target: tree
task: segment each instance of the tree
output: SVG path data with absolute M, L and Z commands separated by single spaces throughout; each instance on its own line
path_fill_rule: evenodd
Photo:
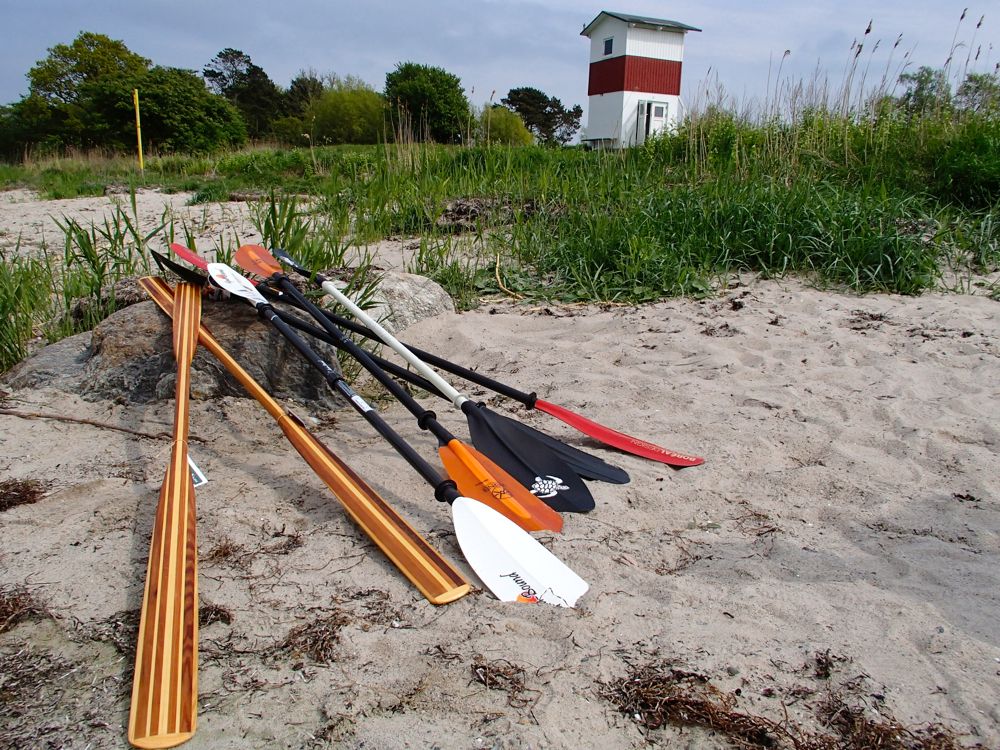
M 55 105 L 73 105 L 79 102 L 86 85 L 111 78 L 120 79 L 134 78 L 146 72 L 152 64 L 149 60 L 130 51 L 123 42 L 111 39 L 105 35 L 82 31 L 70 45 L 58 44 L 48 50 L 49 56 L 38 63 L 28 72 L 30 95 L 37 96 Z
M 311 137 L 316 144 L 370 144 L 379 142 L 385 123 L 385 99 L 371 87 L 357 79 L 349 78 L 325 92 L 311 105 L 306 114 L 305 121 L 311 131 Z
M 113 145 L 107 138 L 118 126 L 106 120 L 95 103 L 97 98 L 112 89 L 126 92 L 126 96 L 131 100 L 131 90 L 149 69 L 150 61 L 130 51 L 123 42 L 90 32 L 81 32 L 71 44 L 57 44 L 48 50 L 48 56 L 34 65 L 28 73 L 29 94 L 12 106 L 8 121 L 19 149 L 30 143 L 55 147 L 72 146 L 87 147 Z
M 1000 114 L 1000 74 L 991 74 L 969 73 L 966 78 L 958 88 L 955 99 L 956 106 L 961 110 L 976 114 L 993 115 Z
M 246 141 L 246 131 L 242 119 L 234 106 L 221 97 L 208 91 L 196 72 L 177 68 L 156 66 L 134 81 L 134 87 L 139 89 L 143 139 L 147 149 L 165 152 L 207 152 L 226 146 L 238 145 Z M 122 150 L 135 148 L 134 113 L 131 86 L 123 88 L 113 80 L 94 86 L 88 101 L 88 131 L 99 145 Z
M 559 145 L 567 143 L 579 129 L 582 116 L 582 106 L 576 105 L 568 111 L 558 98 L 548 96 L 538 89 L 530 87 L 522 87 L 509 90 L 507 96 L 501 100 L 502 104 L 519 114 L 527 128 L 543 145 Z
M 449 143 L 458 141 L 469 120 L 470 107 L 458 77 L 438 67 L 407 62 L 400 64 L 386 76 L 384 95 L 392 113 L 394 126 L 419 140 L 423 140 L 427 136 L 438 142 Z
M 71 146 L 132 150 L 135 145 L 135 125 L 132 90 L 138 88 L 140 93 L 144 142 L 163 151 L 207 151 L 226 145 L 240 144 L 247 137 L 239 113 L 222 98 L 210 93 L 196 73 L 172 68 L 150 67 L 147 60 L 131 52 L 120 42 L 84 32 L 70 45 L 57 45 L 50 50 L 50 56 L 36 64 L 28 75 L 33 84 L 29 94 L 5 110 L 0 135 L 0 149 L 9 154 L 21 151 L 31 143 L 53 148 Z
M 322 79 L 313 71 L 300 71 L 297 76 L 293 79 L 285 93 L 285 110 L 289 116 L 301 118 L 312 103 L 324 93 L 324 85 Z
M 210 88 L 230 101 L 243 116 L 249 136 L 255 138 L 270 134 L 272 122 L 284 114 L 284 97 L 281 91 L 268 76 L 264 70 L 252 62 L 251 58 L 240 50 L 225 48 L 202 70 L 202 75 Z
M 479 119 L 479 137 L 483 143 L 495 143 L 512 146 L 524 146 L 531 145 L 534 139 L 532 134 L 527 128 L 519 115 L 506 107 L 498 105 L 484 107 Z
M 922 66 L 914 73 L 904 73 L 900 75 L 899 81 L 906 89 L 900 100 L 901 105 L 912 116 L 924 116 L 938 110 L 950 107 L 951 103 L 951 89 L 944 71 L 926 66 Z
M 158 66 L 150 70 L 140 84 L 142 103 L 142 132 L 150 145 L 162 151 L 184 152 L 188 153 L 207 152 L 223 147 L 238 146 L 246 141 L 247 135 L 244 123 L 235 107 L 223 98 L 208 91 L 195 71 Z

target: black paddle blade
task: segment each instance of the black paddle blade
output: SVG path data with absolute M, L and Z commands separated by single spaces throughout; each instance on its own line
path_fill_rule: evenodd
M 606 462 L 598 457 L 569 445 L 562 441 L 521 422 L 501 414 L 491 412 L 491 419 L 502 420 L 510 429 L 523 434 L 528 438 L 536 440 L 544 445 L 560 458 L 577 474 L 584 479 L 617 484 L 627 484 L 630 480 L 628 473 L 622 469 Z
M 150 253 L 159 268 L 165 273 L 169 271 L 184 281 L 201 286 L 208 286 L 208 278 L 199 272 L 175 262 L 155 251 L 150 250 Z
M 579 476 L 558 456 L 542 443 L 523 431 L 512 429 L 501 417 L 484 406 L 467 401 L 461 406 L 467 417 L 473 444 L 553 509 L 559 512 L 586 512 L 595 508 L 595 502 L 590 492 Z

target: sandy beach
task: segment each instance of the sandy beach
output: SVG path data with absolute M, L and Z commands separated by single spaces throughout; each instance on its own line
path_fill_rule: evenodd
M 347 409 L 313 413 L 307 421 L 328 446 L 372 485 L 471 580 L 474 593 L 442 608 L 428 604 L 354 525 L 254 401 L 235 397 L 193 402 L 191 453 L 210 480 L 197 494 L 202 618 L 199 728 L 186 748 L 543 748 L 732 747 L 732 732 L 686 727 L 646 728 L 617 701 L 627 678 L 650 668 L 701 696 L 716 696 L 734 712 L 783 725 L 790 735 L 837 737 L 826 708 L 839 701 L 875 723 L 892 721 L 913 730 L 935 723 L 949 728 L 963 747 L 1000 748 L 1000 303 L 983 294 L 855 295 L 817 289 L 798 279 L 762 280 L 747 277 L 707 300 L 678 299 L 642 306 L 562 306 L 489 299 L 474 311 L 429 317 L 399 332 L 400 337 L 624 432 L 706 459 L 705 465 L 677 470 L 604 447 L 558 421 L 472 386 L 469 395 L 629 471 L 629 485 L 589 484 L 598 505 L 590 514 L 567 514 L 563 533 L 534 535 L 591 585 L 575 609 L 499 602 L 481 587 L 458 548 L 447 508 L 357 414 Z M 99 426 L 0 414 L 0 479 L 37 480 L 46 486 L 41 500 L 0 513 L 0 591 L 29 593 L 38 609 L 0 634 L 0 747 L 124 748 L 134 645 L 153 515 L 170 443 Z M 170 431 L 174 404 L 92 401 L 52 386 L 5 391 L 5 412 L 60 414 L 150 433 Z M 100 216 L 107 200 L 42 202 L 20 192 L 0 194 L 0 244 L 54 248 L 51 216 Z M 241 204 L 186 208 L 183 197 L 144 196 L 143 217 L 196 211 L 205 248 L 225 231 L 255 241 Z M 379 397 L 381 414 L 435 464 L 435 444 L 401 406 Z M 468 434 L 462 415 L 427 397 L 444 424 L 465 440 Z M 382 264 L 399 266 L 405 241 L 378 247 Z

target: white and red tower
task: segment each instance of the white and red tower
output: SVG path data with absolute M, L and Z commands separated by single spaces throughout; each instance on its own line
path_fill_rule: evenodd
M 701 30 L 675 21 L 603 11 L 580 33 L 591 40 L 588 94 L 589 98 L 588 119 L 583 141 L 595 147 L 618 148 L 641 144 L 650 136 L 661 131 L 677 121 L 680 104 L 681 71 L 685 36 L 687 32 Z

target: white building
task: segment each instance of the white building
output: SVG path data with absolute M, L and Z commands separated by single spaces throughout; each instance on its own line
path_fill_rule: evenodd
M 595 147 L 618 148 L 641 144 L 648 137 L 677 122 L 680 99 L 681 72 L 686 32 L 701 30 L 675 21 L 603 11 L 580 33 L 591 40 L 588 94 L 589 98 L 588 119 L 582 141 Z

